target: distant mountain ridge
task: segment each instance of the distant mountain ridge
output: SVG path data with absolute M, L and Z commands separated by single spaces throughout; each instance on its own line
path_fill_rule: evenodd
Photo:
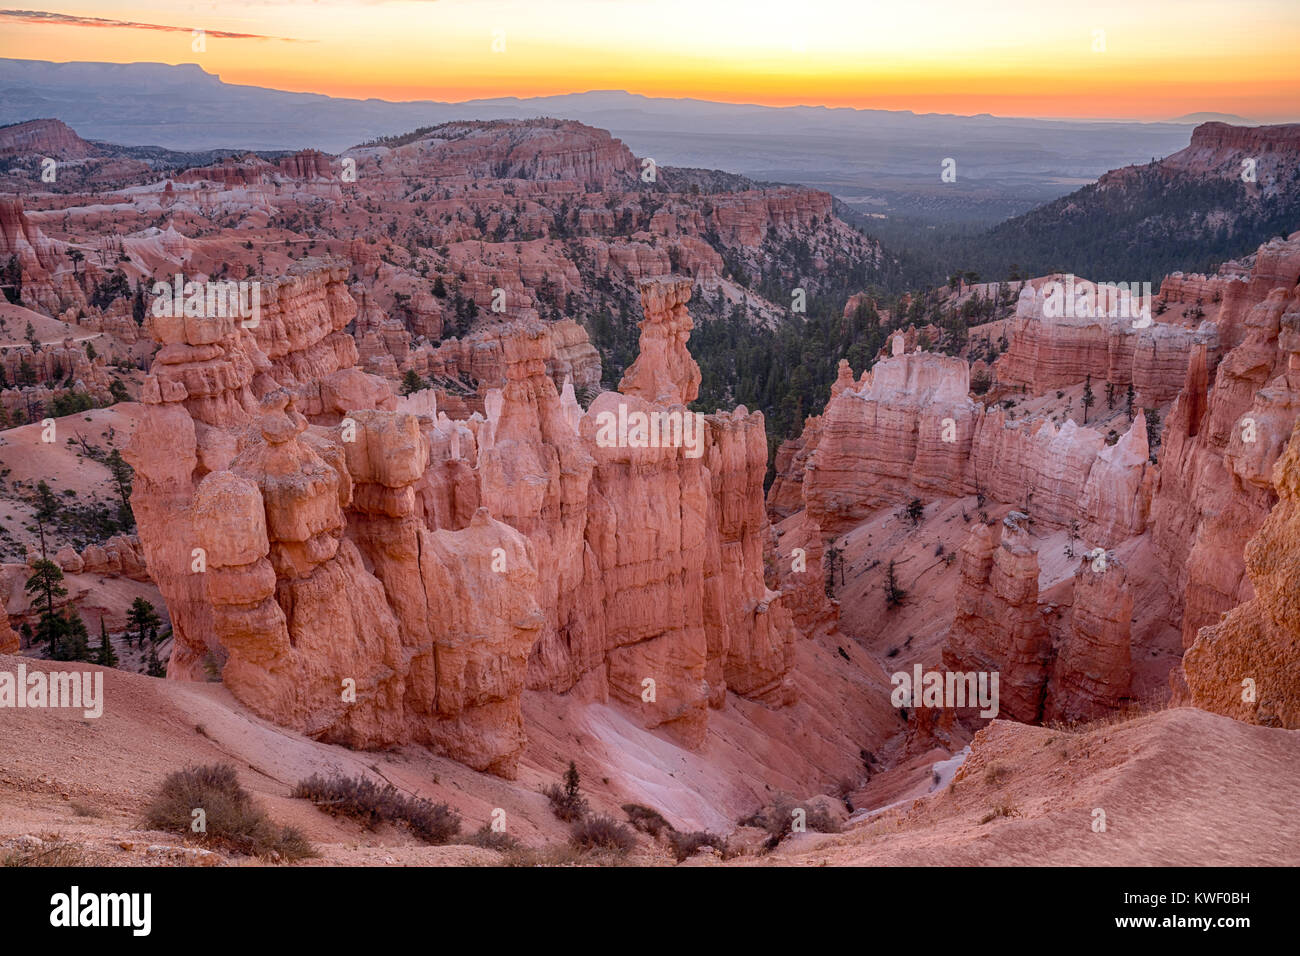
M 759 180 L 801 183 L 826 190 L 869 211 L 890 214 L 918 212 L 956 221 L 995 222 L 1051 199 L 1111 169 L 1178 150 L 1187 144 L 1186 124 L 1077 122 L 809 106 L 777 107 L 650 97 L 618 91 L 598 91 L 524 99 L 503 98 L 454 103 L 346 99 L 231 84 L 195 65 L 72 63 L 0 59 L 0 123 L 56 116 L 90 140 L 182 150 L 297 150 L 309 147 L 335 153 L 362 142 L 450 121 L 558 117 L 610 130 L 640 156 L 673 166 L 726 169 Z M 958 162 L 958 182 L 941 183 L 940 166 L 949 156 Z
M 1000 276 L 1007 263 L 1016 263 L 1027 275 L 1067 270 L 1097 280 L 1141 279 L 1156 282 L 1169 271 L 1206 271 L 1221 262 L 1248 254 L 1271 237 L 1288 235 L 1300 227 L 1300 124 L 1244 127 L 1212 122 L 1197 127 L 1187 148 L 1158 161 L 1116 169 L 1101 177 L 1097 182 L 997 226 L 971 244 L 965 259 L 990 277 Z

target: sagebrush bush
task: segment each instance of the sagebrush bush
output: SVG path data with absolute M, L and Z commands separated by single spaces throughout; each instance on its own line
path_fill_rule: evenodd
M 705 831 L 686 833 L 673 830 L 666 835 L 678 863 L 682 862 L 692 856 L 703 847 L 710 846 L 716 849 L 721 855 L 726 856 L 727 852 L 727 842 L 724 837 Z
M 980 826 L 1000 818 L 1018 816 L 1022 815 L 1018 807 L 1013 804 L 1004 801 L 996 805 L 986 814 L 979 820 Z
M 486 824 L 468 837 L 465 842 L 469 845 L 504 852 L 516 850 L 522 847 L 521 841 L 506 832 L 492 831 L 490 824 Z
M 611 850 L 620 853 L 627 853 L 636 845 L 636 839 L 632 830 L 608 816 L 597 814 L 583 819 L 574 824 L 571 833 L 570 842 L 575 848 L 583 850 Z
M 354 820 L 367 829 L 374 829 L 385 823 L 406 827 L 417 838 L 434 845 L 445 845 L 461 831 L 460 816 L 446 804 L 436 804 L 424 798 L 407 796 L 388 783 L 380 784 L 363 776 L 326 778 L 314 775 L 299 782 L 293 793 L 294 797 L 308 799 L 324 812 Z
M 0 856 L 0 867 L 44 867 L 59 868 L 92 866 L 98 864 L 86 852 L 84 847 L 65 840 L 60 837 L 53 840 L 47 840 L 41 845 L 14 849 Z
M 600 855 L 590 855 L 568 844 L 553 844 L 540 848 L 533 848 L 521 845 L 504 853 L 500 860 L 499 865 L 507 867 L 559 867 L 585 865 L 612 861 L 616 858 L 608 854 Z
M 763 828 L 769 835 L 769 839 L 764 844 L 765 849 L 772 850 L 792 831 L 794 820 L 793 811 L 800 806 L 786 798 L 769 807 L 760 810 L 738 821 L 739 826 Z M 842 825 L 825 810 L 819 807 L 811 810 L 805 808 L 805 823 L 808 830 L 825 833 L 838 833 L 842 831 Z
M 630 823 L 639 831 L 657 837 L 664 831 L 675 832 L 675 828 L 657 811 L 646 806 L 633 803 L 622 804 L 622 809 L 627 816 Z
M 238 781 L 236 772 L 230 764 L 187 767 L 169 774 L 164 780 L 145 811 L 145 822 L 150 828 L 174 832 L 194 841 L 256 856 L 278 856 L 286 860 L 295 860 L 317 855 L 303 833 L 292 827 L 279 827 L 270 820 Z M 204 812 L 205 832 L 195 832 L 192 828 L 196 808 Z

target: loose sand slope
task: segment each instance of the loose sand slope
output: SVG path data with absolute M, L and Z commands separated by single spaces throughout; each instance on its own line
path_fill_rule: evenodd
M 1075 734 L 997 720 L 980 733 L 952 788 L 900 806 L 833 838 L 808 836 L 803 847 L 793 843 L 770 862 L 842 865 L 1295 865 L 1300 862 L 1300 821 L 1295 793 L 1300 792 L 1300 732 L 1253 726 L 1198 710 L 1181 707 Z M 1094 810 L 1105 811 L 1105 832 L 1093 832 Z
M 594 808 L 617 815 L 620 800 L 640 798 L 686 825 L 721 825 L 767 790 L 744 776 L 765 754 L 749 750 L 771 713 L 738 714 L 699 756 L 642 731 L 612 706 L 575 704 L 556 713 L 556 726 L 538 727 L 518 781 L 500 781 L 414 747 L 378 753 L 353 752 L 287 732 L 249 714 L 219 684 L 188 684 L 105 671 L 105 716 L 93 721 L 71 711 L 0 710 L 0 845 L 25 835 L 60 836 L 84 845 L 87 858 L 107 864 L 141 865 L 174 859 L 147 852 L 151 844 L 178 845 L 180 837 L 141 830 L 139 820 L 148 795 L 167 772 L 187 765 L 228 761 L 276 822 L 302 827 L 323 853 L 322 863 L 457 864 L 494 861 L 495 854 L 469 847 L 424 848 L 396 830 L 367 833 L 288 796 L 294 782 L 312 773 L 378 773 L 403 790 L 456 806 L 471 833 L 498 807 L 506 809 L 510 832 L 533 846 L 561 842 L 568 835 L 538 791 L 569 752 L 579 757 Z M 774 856 L 743 861 L 796 864 L 1295 864 L 1300 861 L 1300 827 L 1294 795 L 1300 788 L 1300 733 L 1246 725 L 1196 710 L 1178 708 L 1076 734 L 998 721 L 979 734 L 951 789 L 901 804 L 839 835 L 795 837 Z M 0 670 L 53 669 L 51 663 L 0 655 Z M 780 764 L 801 741 L 791 740 L 766 755 Z M 1106 811 L 1106 833 L 1092 831 L 1094 807 Z M 982 821 L 1000 808 L 1009 814 Z M 639 851 L 643 863 L 658 858 Z
M 529 745 L 517 781 L 500 780 L 413 746 L 381 752 L 359 752 L 317 742 L 252 716 L 221 684 L 168 681 L 99 668 L 0 655 L 0 671 L 74 669 L 104 671 L 105 714 L 94 720 L 66 710 L 0 710 L 0 843 L 22 835 L 60 834 L 107 855 L 104 863 L 154 863 L 141 854 L 150 843 L 178 844 L 181 838 L 138 829 L 148 797 L 167 773 L 189 765 L 229 762 L 276 822 L 302 827 L 330 862 L 406 863 L 467 862 L 484 851 L 423 847 L 397 831 L 366 833 L 288 796 L 296 782 L 312 774 L 377 774 L 408 793 L 451 804 L 462 815 L 466 835 L 486 823 L 496 807 L 506 810 L 508 832 L 534 847 L 566 841 L 569 827 L 554 818 L 540 787 L 557 781 L 570 758 L 577 761 L 593 809 L 622 819 L 620 804 L 631 801 L 654 806 L 679 827 L 722 830 L 787 787 L 800 799 L 832 786 L 854 760 L 851 742 L 876 738 L 898 726 L 877 673 L 874 681 L 844 666 L 834 650 L 806 640 L 799 646 L 802 703 L 777 711 L 731 698 L 701 754 L 680 748 L 666 734 L 644 731 L 627 712 L 612 706 L 529 692 L 523 702 L 531 717 Z M 100 817 L 77 816 L 78 806 L 98 812 Z M 136 843 L 135 850 L 122 851 L 120 842 Z

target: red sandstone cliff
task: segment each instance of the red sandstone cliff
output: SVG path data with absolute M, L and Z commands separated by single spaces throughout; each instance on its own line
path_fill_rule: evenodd
M 62 160 L 74 160 L 98 155 L 98 150 L 79 136 L 62 121 L 55 119 L 38 119 L 0 127 L 0 157 L 13 156 L 39 156 Z
M 1296 371 L 1300 340 L 1294 329 L 1300 308 L 1300 238 L 1269 241 L 1255 257 L 1255 266 L 1235 302 L 1244 336 L 1240 344 L 1223 356 L 1211 381 L 1207 356 L 1197 352 L 1189 368 L 1184 386 L 1163 428 L 1162 464 L 1150 511 L 1157 553 L 1184 604 L 1182 623 L 1184 646 L 1191 644 L 1200 628 L 1217 621 L 1220 614 L 1252 596 L 1245 576 L 1244 547 L 1278 499 L 1269 478 L 1300 411 L 1300 383 Z
M 1245 564 L 1255 596 L 1224 615 L 1219 622 L 1201 629 L 1184 655 L 1181 675 L 1185 684 L 1178 696 L 1187 703 L 1252 723 L 1296 729 L 1300 727 L 1300 618 L 1296 615 L 1300 596 L 1300 429 L 1294 431 L 1285 452 L 1272 468 L 1272 481 L 1279 500 L 1245 549 Z
M 541 328 L 515 327 L 498 338 L 505 381 L 486 395 L 484 414 L 457 423 L 438 412 L 433 396 L 404 400 L 405 412 L 375 407 L 388 401 L 330 340 L 355 311 L 337 268 L 321 264 L 264 289 L 262 324 L 248 331 L 231 319 L 158 321 L 154 330 L 165 342 L 145 395 L 151 407 L 129 450 L 138 475 L 133 503 L 150 566 L 172 612 L 177 637 L 169 674 L 193 679 L 205 659 L 218 661 L 231 692 L 255 711 L 316 736 L 360 747 L 419 741 L 480 769 L 511 776 L 525 737 L 518 698 L 525 686 L 620 700 L 648 727 L 665 727 L 690 746 L 702 744 L 708 708 L 724 706 L 727 690 L 774 705 L 791 702 L 794 628 L 790 612 L 764 582 L 764 552 L 770 533 L 761 498 L 767 450 L 762 417 L 742 409 L 707 417 L 696 448 L 609 446 L 593 439 L 603 410 L 683 411 L 698 389 L 699 371 L 687 352 L 689 280 L 666 279 L 643 283 L 642 351 L 618 393 L 603 393 L 584 416 L 569 385 L 560 394 L 550 376 L 557 340 Z

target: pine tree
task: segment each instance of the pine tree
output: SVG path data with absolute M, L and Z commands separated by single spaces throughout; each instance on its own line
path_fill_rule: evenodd
M 1158 410 L 1149 407 L 1144 413 L 1148 444 L 1152 461 L 1156 461 L 1156 450 L 1159 446 L 1161 441 L 1160 431 L 1161 425 Z
M 425 386 L 425 383 L 414 369 L 408 369 L 403 378 L 400 388 L 400 394 L 404 396 L 408 396 L 414 392 L 422 390 Z
M 1106 401 L 1108 410 L 1114 410 L 1114 405 L 1115 393 L 1114 384 L 1108 381 L 1106 384 Z
M 146 315 L 146 306 L 142 284 L 138 283 L 137 284 L 132 305 L 132 315 L 134 320 L 138 326 L 142 326 Z
M 114 448 L 105 459 L 105 463 L 116 486 L 120 497 L 119 514 L 119 522 L 125 529 L 134 526 L 134 518 L 130 503 L 134 473 L 132 468 L 125 460 L 118 449 Z
M 53 658 L 59 660 L 93 662 L 95 656 L 90 649 L 87 629 L 79 614 L 70 607 L 58 615 L 62 635 L 61 648 L 62 656 Z
M 6 300 L 13 304 L 22 305 L 22 267 L 15 253 L 10 258 L 4 270 L 0 274 L 0 285 L 3 285 L 3 290 Z
M 843 573 L 842 552 L 832 543 L 828 542 L 825 549 L 826 563 L 826 575 L 824 585 L 824 589 L 828 598 L 834 598 L 835 577 L 837 568 L 840 570 L 841 586 L 843 582 Z
M 887 606 L 891 608 L 901 605 L 906 596 L 906 592 L 899 587 L 895 567 L 895 563 L 892 559 L 888 565 L 885 586 L 885 594 Z
M 114 649 L 111 644 L 103 616 L 101 619 L 101 634 L 99 647 L 95 660 L 96 664 L 106 667 L 116 667 L 119 661 Z
M 917 526 L 924 516 L 924 503 L 918 498 L 913 498 L 909 503 L 906 510 L 907 516 L 914 526 Z
M 136 628 L 138 647 L 143 648 L 146 637 L 150 630 L 161 624 L 161 620 L 152 604 L 142 597 L 136 597 L 127 613 L 128 634 L 130 628 Z
M 59 513 L 61 508 L 60 503 L 45 481 L 41 480 L 38 484 L 33 498 L 34 516 L 37 522 L 41 548 L 42 560 L 47 558 L 45 531 L 46 527 L 52 524 Z
M 68 590 L 62 585 L 63 575 L 61 568 L 53 562 L 43 558 L 31 565 L 33 572 L 25 584 L 25 590 L 34 596 L 39 594 L 42 598 L 44 606 L 39 619 L 35 639 L 41 643 L 51 642 L 51 654 L 57 648 L 61 634 L 55 622 L 54 602 L 56 598 L 66 596 Z
M 566 800 L 576 805 L 581 800 L 580 787 L 580 777 L 575 762 L 571 760 L 564 776 L 564 792 Z
M 1083 424 L 1087 425 L 1088 412 L 1089 408 L 1095 403 L 1095 397 L 1091 385 L 1091 376 L 1089 373 L 1086 377 L 1082 400 L 1083 410 Z
M 163 678 L 161 677 L 166 677 L 166 669 L 158 657 L 156 647 L 151 647 L 148 655 L 146 672 L 147 676 Z
M 1129 383 L 1126 394 L 1125 405 L 1126 414 L 1131 425 L 1134 419 L 1134 405 L 1135 395 L 1132 383 Z

